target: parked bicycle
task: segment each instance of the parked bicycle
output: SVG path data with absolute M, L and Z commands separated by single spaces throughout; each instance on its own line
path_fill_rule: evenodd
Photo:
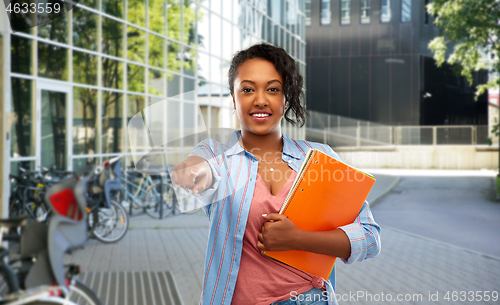
M 9 241 L 9 249 L 0 248 L 0 271 L 7 288 L 7 293 L 2 293 L 0 304 L 13 305 L 24 304 L 37 305 L 48 304 L 85 305 L 101 305 L 102 303 L 92 290 L 83 283 L 75 278 L 79 271 L 78 266 L 73 265 L 63 266 L 63 258 L 65 253 L 83 247 L 87 238 L 86 209 L 85 194 L 89 177 L 79 178 L 88 172 L 89 168 L 78 172 L 72 177 L 50 187 L 44 197 L 44 201 L 53 213 L 47 223 L 33 221 L 28 222 L 29 215 L 24 215 L 9 219 L 0 219 L 0 244 L 4 239 Z M 18 234 L 18 227 L 23 229 Z
M 130 204 L 128 212 L 132 215 L 136 215 L 142 212 L 146 213 L 151 217 L 160 219 L 176 213 L 192 214 L 197 212 L 202 208 L 196 206 L 196 199 L 178 186 L 173 184 L 170 176 L 167 171 L 155 170 L 128 170 L 122 179 L 122 189 L 127 203 Z
M 146 212 L 151 217 L 160 219 L 170 214 L 174 205 L 174 191 L 170 184 L 162 180 L 165 179 L 162 172 L 154 171 L 138 171 L 128 170 L 122 179 L 122 192 L 124 195 L 125 200 L 129 206 L 129 215 L 135 215 Z
M 125 209 L 122 205 L 121 192 L 121 158 L 117 157 L 106 162 L 103 167 L 102 171 L 94 173 L 90 180 L 89 186 L 86 194 L 87 202 L 87 211 L 89 215 L 88 219 L 89 235 L 94 237 L 104 243 L 113 243 L 122 239 L 128 230 L 129 226 L 129 218 Z
M 9 199 L 9 215 L 10 217 L 27 214 L 30 220 L 44 221 L 47 216 L 49 210 L 43 199 L 46 188 L 60 181 L 63 177 L 68 175 L 71 172 L 57 170 L 54 168 L 49 169 L 43 168 L 36 171 L 28 171 L 20 167 L 21 172 L 19 176 L 10 175 L 11 182 L 14 186 Z
M 89 237 L 94 237 L 100 241 L 106 243 L 116 242 L 123 238 L 128 229 L 129 222 L 127 213 L 121 204 L 121 187 L 120 183 L 121 175 L 121 162 L 120 158 L 115 158 L 105 163 L 103 169 L 92 174 L 86 196 L 88 206 L 86 210 L 89 215 L 88 220 Z M 34 220 L 42 222 L 47 221 L 50 211 L 44 201 L 43 197 L 48 187 L 60 181 L 63 177 L 73 174 L 68 171 L 58 170 L 54 168 L 48 169 L 42 169 L 38 171 L 28 171 L 21 169 L 21 175 L 18 176 L 10 175 L 11 180 L 14 185 L 9 201 L 9 216 L 27 215 L 30 220 Z

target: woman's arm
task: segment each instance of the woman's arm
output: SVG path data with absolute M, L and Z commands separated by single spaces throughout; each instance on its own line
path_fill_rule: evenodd
M 351 248 L 351 254 L 348 259 L 341 259 L 347 264 L 353 263 L 355 261 L 360 261 L 377 256 L 380 252 L 381 248 L 380 233 L 380 227 L 374 219 L 369 206 L 366 200 L 361 210 L 354 222 L 348 225 L 340 227 L 339 229 L 343 230 L 350 240 Z
M 198 186 L 193 188 L 193 195 L 199 200 L 201 205 L 209 218 L 210 218 L 210 212 L 211 204 L 215 197 L 223 172 L 221 158 L 224 158 L 224 152 L 221 151 L 222 145 L 213 139 L 205 139 L 196 146 L 191 152 L 188 157 L 184 162 L 188 160 L 196 160 L 191 163 L 198 163 L 202 167 L 207 167 L 202 171 L 211 176 L 204 181 L 201 179 L 196 179 L 196 184 Z
M 299 230 L 296 236 L 296 246 L 297 250 L 301 250 L 338 257 L 341 258 L 348 259 L 351 253 L 351 247 L 349 239 L 343 230 L 339 229 L 328 231 L 314 232 Z
M 189 156 L 186 160 L 174 166 L 172 176 L 175 183 L 185 189 L 190 189 L 194 195 L 195 194 L 200 193 L 211 187 L 212 187 L 214 179 L 213 178 L 213 171 L 210 166 L 208 162 L 204 158 L 197 156 Z
M 258 248 L 262 251 L 273 251 L 300 250 L 329 255 L 347 259 L 351 252 L 351 248 L 349 239 L 342 229 L 338 229 L 318 232 L 306 231 L 299 229 L 284 215 L 274 213 L 263 216 L 266 221 L 262 227 L 261 232 L 258 237 Z
M 271 251 L 302 250 L 311 252 L 339 257 L 346 263 L 351 263 L 355 261 L 361 261 L 367 258 L 374 257 L 378 255 L 380 251 L 380 228 L 373 218 L 369 206 L 365 202 L 358 216 L 353 223 L 330 231 L 315 232 L 300 230 L 286 216 L 279 214 L 268 214 L 263 216 L 266 221 L 262 227 L 261 232 L 258 237 L 258 246 L 259 250 L 263 251 L 267 250 Z

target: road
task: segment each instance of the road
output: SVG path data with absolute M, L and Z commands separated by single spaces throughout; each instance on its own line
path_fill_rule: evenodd
M 493 178 L 496 174 L 491 171 L 449 171 L 427 170 L 374 170 L 371 172 L 397 175 L 402 178 L 400 184 L 386 197 L 377 203 L 372 209 L 376 221 L 381 225 L 391 227 L 479 252 L 500 257 L 500 203 L 494 202 Z

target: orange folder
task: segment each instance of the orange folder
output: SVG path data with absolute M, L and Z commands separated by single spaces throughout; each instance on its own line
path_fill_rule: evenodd
M 354 222 L 375 181 L 373 176 L 348 165 L 316 149 L 310 149 L 280 212 L 285 215 L 300 229 L 310 231 L 328 231 Z M 304 251 L 291 250 L 289 251 L 263 251 L 262 253 L 281 262 L 316 276 L 328 279 L 336 261 L 336 257 Z

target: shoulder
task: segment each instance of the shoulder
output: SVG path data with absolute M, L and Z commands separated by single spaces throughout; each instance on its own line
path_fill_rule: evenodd
M 197 147 L 208 149 L 214 152 L 219 150 L 222 148 L 223 144 L 216 140 L 212 138 L 206 138 L 197 144 Z
M 225 150 L 233 146 L 237 143 L 238 139 L 241 134 L 241 130 L 235 130 L 224 128 L 220 129 L 212 132 L 211 137 L 205 139 L 198 144 L 198 146 L 203 146 L 210 149 L 214 151 Z
M 222 145 L 221 143 L 211 138 L 207 138 L 198 143 L 192 150 L 188 156 L 198 156 L 203 158 L 207 160 L 212 160 L 215 162 L 219 163 L 219 156 L 223 154 Z
M 340 160 L 340 158 L 338 155 L 329 145 L 321 143 L 303 140 L 298 140 L 292 139 L 292 142 L 294 142 L 298 149 L 305 154 L 310 149 L 316 149 L 325 153 L 330 156 L 335 158 L 336 159 Z

